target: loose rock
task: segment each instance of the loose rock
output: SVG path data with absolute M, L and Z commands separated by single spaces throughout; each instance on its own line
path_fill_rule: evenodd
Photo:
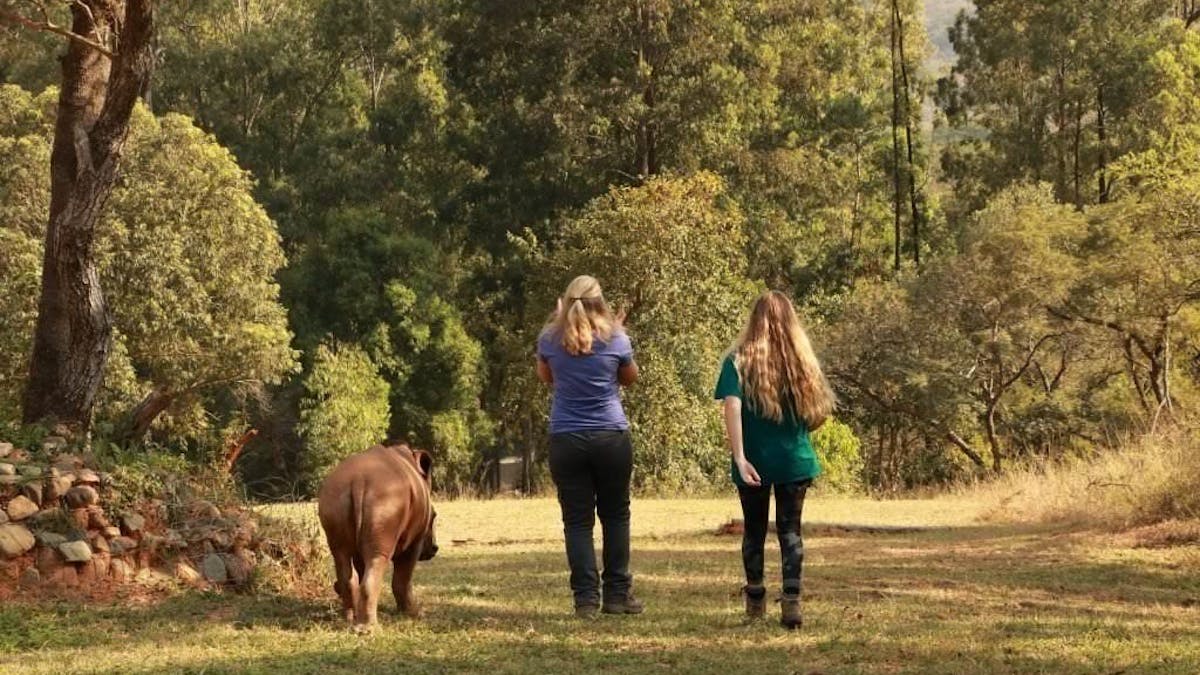
M 15 465 L 8 463 L 0 463 L 0 475 L 9 476 L 16 475 L 17 471 Z
M 55 548 L 61 544 L 67 542 L 67 537 L 61 534 L 53 532 L 44 531 L 38 533 L 36 536 L 37 542 L 41 545 L 46 547 Z
M 103 536 L 97 535 L 91 539 L 90 543 L 94 552 L 99 553 L 111 553 L 111 547 L 108 542 Z
M 83 466 L 84 462 L 78 455 L 69 453 L 62 453 L 55 457 L 54 462 L 56 467 L 66 467 L 66 470 L 72 471 Z
M 79 563 L 76 567 L 78 578 L 81 583 L 90 584 L 100 577 L 94 559 Z
M 98 506 L 92 506 L 87 509 L 89 519 L 88 522 L 88 530 L 102 530 L 108 527 L 110 524 L 108 520 L 105 516 L 102 508 Z
M 229 554 L 220 554 L 221 559 L 224 561 L 229 579 L 235 584 L 240 586 L 246 583 L 250 576 L 252 569 L 243 559 L 237 556 Z
M 216 519 L 221 517 L 221 511 L 213 504 L 205 500 L 197 500 L 190 505 L 189 510 L 190 515 L 194 518 L 203 518 Z
M 67 440 L 61 436 L 47 436 L 43 441 L 42 446 L 43 450 L 49 453 L 57 452 L 67 447 Z
M 111 540 L 121 536 L 120 529 L 117 527 L 111 525 L 102 529 L 102 533 L 104 537 Z
M 93 485 L 99 485 L 101 481 L 99 476 L 95 471 L 85 468 L 77 472 L 75 480 L 76 484 Z
M 203 578 L 199 571 L 188 562 L 183 560 L 176 561 L 173 572 L 176 578 L 186 583 L 194 584 L 200 582 Z
M 14 498 L 8 503 L 7 514 L 12 521 L 21 521 L 38 512 L 38 506 L 27 497 L 23 495 Z
M 111 552 L 115 555 L 123 555 L 137 549 L 137 542 L 130 537 L 120 536 L 111 540 L 109 544 Z
M 120 526 L 123 534 L 129 535 L 141 532 L 145 526 L 145 521 L 144 517 L 136 513 L 127 513 L 121 516 L 120 522 Z
M 43 503 L 55 503 L 72 487 L 73 479 L 68 476 L 47 476 L 43 482 L 44 491 L 43 498 Z
M 87 530 L 90 517 L 87 509 L 75 509 L 70 511 L 71 520 L 74 526 L 78 530 Z
M 24 526 L 14 523 L 7 523 L 0 526 L 0 555 L 7 559 L 18 557 L 32 549 L 35 543 L 34 537 Z
M 91 560 L 92 556 L 92 550 L 85 541 L 72 541 L 63 543 L 58 546 L 58 550 L 68 562 L 85 562 Z
M 44 469 L 40 466 L 35 464 L 22 464 L 17 467 L 17 473 L 22 476 L 31 477 L 38 477 L 42 475 Z
M 49 579 L 62 567 L 64 563 L 61 556 L 58 552 L 57 547 L 40 547 L 37 551 L 35 563 L 43 578 Z
M 21 491 L 22 495 L 28 498 L 34 503 L 39 505 L 43 503 L 43 484 L 39 481 L 27 482 L 22 486 Z
M 225 583 L 228 579 L 228 571 L 224 561 L 218 554 L 208 554 L 204 559 L 202 564 L 203 574 L 208 581 L 215 583 Z
M 7 514 L 4 510 L 0 510 L 0 524 L 3 524 L 9 522 L 9 518 Z
M 102 578 L 109 576 L 111 567 L 111 557 L 108 553 L 96 552 L 93 557 L 92 563 L 94 564 L 97 577 Z
M 99 500 L 99 495 L 93 487 L 86 485 L 81 485 L 70 488 L 66 491 L 62 498 L 68 509 L 77 509 L 84 508 L 98 504 Z
M 134 572 L 127 562 L 119 558 L 112 558 L 110 565 L 110 569 L 109 576 L 116 581 L 122 582 L 131 578 Z
M 4 458 L 9 456 L 13 452 L 13 447 L 12 443 L 6 442 L 0 442 L 0 458 Z
M 74 565 L 62 565 L 48 578 L 48 582 L 52 585 L 64 587 L 73 587 L 78 585 L 78 574 Z

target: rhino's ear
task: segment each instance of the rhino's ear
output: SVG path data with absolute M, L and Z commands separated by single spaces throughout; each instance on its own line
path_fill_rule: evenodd
M 414 450 L 413 453 L 414 458 L 423 476 L 430 479 L 433 465 L 433 458 L 429 453 L 419 450 Z

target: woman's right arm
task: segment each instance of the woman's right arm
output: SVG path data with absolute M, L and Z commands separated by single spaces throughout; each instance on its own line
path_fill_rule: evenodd
M 545 384 L 553 384 L 553 373 L 547 361 L 539 355 L 537 358 L 536 370 L 538 379 Z
M 734 462 L 744 483 L 751 486 L 757 486 L 761 484 L 761 479 L 756 470 L 748 461 L 745 456 L 741 415 L 742 411 L 742 399 L 736 396 L 726 396 L 723 403 L 724 419 L 729 443 Z

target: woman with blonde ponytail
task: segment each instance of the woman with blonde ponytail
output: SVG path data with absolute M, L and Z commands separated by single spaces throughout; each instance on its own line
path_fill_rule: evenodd
M 772 485 L 776 499 L 777 531 L 782 559 L 781 624 L 792 630 L 802 625 L 800 599 L 803 550 L 800 519 L 807 489 L 821 470 L 808 434 L 822 425 L 833 411 L 835 400 L 809 340 L 788 297 L 773 290 L 759 297 L 741 334 L 723 361 L 714 396 L 724 402 L 724 418 L 732 456 L 731 473 L 739 492 L 744 519 L 742 553 L 746 579 L 746 613 L 751 620 L 765 616 L 764 553 Z
M 630 340 L 623 328 L 623 315 L 615 315 L 604 299 L 597 279 L 582 275 L 571 282 L 557 304 L 557 309 L 537 340 L 537 376 L 553 388 L 550 422 L 550 467 L 560 503 L 576 615 L 590 619 L 599 611 L 615 614 L 640 614 L 644 606 L 632 595 L 632 577 L 629 571 L 630 543 L 630 484 L 633 462 L 630 428 L 620 401 L 620 387 L 632 385 L 639 375 Z M 598 514 L 603 532 L 603 575 L 598 575 L 593 540 L 593 526 Z

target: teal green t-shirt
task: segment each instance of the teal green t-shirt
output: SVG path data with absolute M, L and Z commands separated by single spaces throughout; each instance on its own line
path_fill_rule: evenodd
M 721 400 L 733 395 L 743 400 L 741 417 L 744 450 L 748 461 L 757 471 L 764 485 L 796 482 L 814 478 L 821 473 L 820 464 L 812 446 L 807 426 L 803 420 L 794 420 L 787 414 L 781 424 L 755 414 L 744 398 L 740 380 L 733 357 L 729 356 L 723 361 L 714 394 L 714 399 Z M 744 485 L 739 473 L 731 458 L 731 473 L 733 481 L 739 486 Z

